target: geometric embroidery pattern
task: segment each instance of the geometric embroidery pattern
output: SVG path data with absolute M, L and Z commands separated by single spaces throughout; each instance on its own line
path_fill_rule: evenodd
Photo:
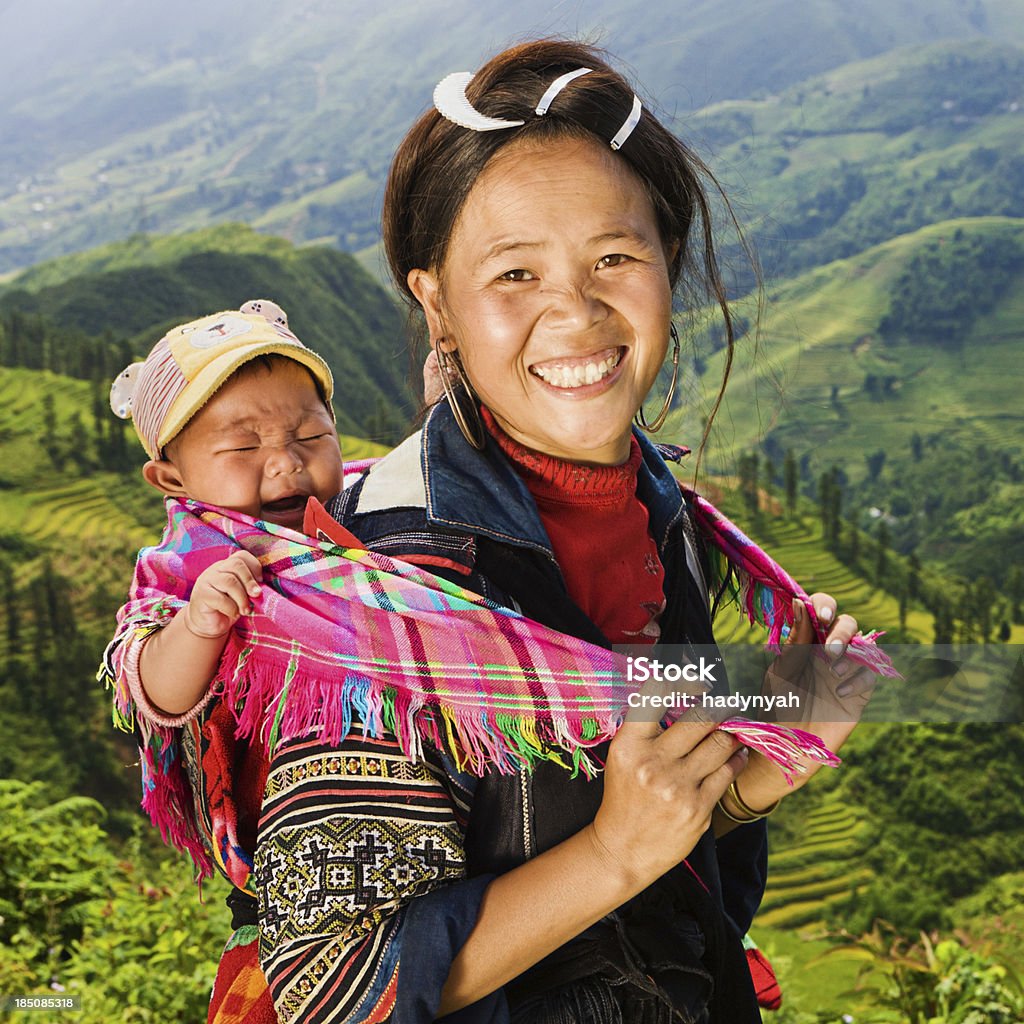
M 260 906 L 259 953 L 281 1024 L 388 1020 L 394 1005 L 404 909 L 411 899 L 465 878 L 464 828 L 473 795 L 435 750 L 425 750 L 424 760 L 412 763 L 392 736 L 360 736 L 356 727 L 340 745 L 325 745 L 311 738 L 284 743 L 276 750 L 267 780 L 253 876 Z
M 268 940 L 278 943 L 338 931 L 340 924 L 349 940 L 363 937 L 403 903 L 442 882 L 456 880 L 464 875 L 464 854 L 460 836 L 452 824 L 445 828 L 418 822 L 382 819 L 346 819 L 336 816 L 329 821 L 278 834 L 272 843 L 264 846 L 261 857 L 261 886 L 266 904 L 261 923 Z

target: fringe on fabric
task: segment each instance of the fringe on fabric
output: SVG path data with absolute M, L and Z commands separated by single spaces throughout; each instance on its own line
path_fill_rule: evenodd
M 239 619 L 224 652 L 214 687 L 236 718 L 238 736 L 261 744 L 269 754 L 282 741 L 311 734 L 337 745 L 356 728 L 373 737 L 391 731 L 410 760 L 421 760 L 424 742 L 449 752 L 461 770 L 512 772 L 548 759 L 587 777 L 599 770 L 591 749 L 616 734 L 634 685 L 627 682 L 624 660 L 611 652 L 550 629 L 418 568 L 363 549 L 347 549 L 195 502 L 168 501 L 169 524 L 161 545 L 141 551 L 132 590 L 99 675 L 113 691 L 114 724 L 141 735 L 144 807 L 168 843 L 189 852 L 201 876 L 212 872 L 212 862 L 197 827 L 191 790 L 183 766 L 180 731 L 145 722 L 137 713 L 119 661 L 128 637 L 158 628 L 186 602 L 195 580 L 208 565 L 243 547 L 259 557 L 265 573 L 259 614 Z M 810 602 L 793 579 L 705 500 L 690 492 L 698 526 L 708 540 L 720 586 L 730 585 L 751 620 L 767 627 L 769 644 L 779 645 L 791 620 L 793 597 Z M 720 726 L 780 765 L 789 780 L 808 757 L 830 766 L 840 762 L 814 735 L 779 725 L 732 718 Z M 891 676 L 891 664 L 869 635 L 851 644 L 850 657 Z
M 743 612 L 751 623 L 763 626 L 767 631 L 767 645 L 777 651 L 793 625 L 793 603 L 796 599 L 804 605 L 819 643 L 824 644 L 827 632 L 818 620 L 808 594 L 786 571 L 706 499 L 694 491 L 683 486 L 683 493 L 691 503 L 697 527 L 706 541 L 712 576 L 711 587 L 714 597 L 729 596 Z M 848 646 L 846 658 L 884 677 L 896 678 L 901 677 L 888 655 L 876 642 L 884 633 L 873 631 L 855 636 Z

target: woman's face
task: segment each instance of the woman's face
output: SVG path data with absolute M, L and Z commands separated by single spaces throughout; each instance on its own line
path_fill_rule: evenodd
M 509 435 L 530 448 L 578 462 L 618 465 L 628 457 L 632 419 L 653 384 L 667 351 L 671 307 L 668 265 L 671 255 L 660 236 L 653 207 L 640 181 L 616 153 L 596 142 L 565 139 L 547 143 L 512 144 L 499 151 L 479 176 L 458 217 L 441 274 L 413 269 L 408 282 L 426 311 L 432 338 L 457 351 L 477 394 Z

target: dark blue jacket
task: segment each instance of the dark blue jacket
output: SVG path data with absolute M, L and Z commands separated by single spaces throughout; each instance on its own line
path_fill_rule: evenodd
M 570 597 L 531 494 L 496 443 L 489 438 L 484 452 L 475 451 L 463 438 L 446 403 L 432 409 L 422 431 L 410 437 L 328 507 L 332 514 L 371 548 L 425 567 L 553 628 L 607 648 L 609 642 Z M 708 1020 L 738 1024 L 760 1020 L 740 941 L 763 895 L 767 856 L 766 831 L 763 821 L 737 828 L 717 841 L 709 830 L 686 860 L 703 884 L 684 865 L 675 869 L 621 910 L 508 987 L 511 1001 L 527 1002 L 564 980 L 574 981 L 595 962 L 611 958 L 624 976 L 646 983 L 653 977 L 670 993 L 693 983 L 695 967 L 705 968 L 713 983 Z M 472 874 L 500 874 L 563 840 L 592 820 L 601 801 L 602 779 L 573 779 L 559 767 L 544 763 L 529 776 L 487 775 L 476 784 L 466 848 Z M 665 568 L 666 607 L 659 621 L 664 643 L 713 644 L 703 559 L 682 494 L 663 456 L 678 457 L 682 450 L 657 447 L 637 434 L 644 458 L 638 473 L 638 496 L 648 509 L 651 530 Z M 678 950 L 689 943 L 700 963 L 687 966 Z M 680 1007 L 690 997 L 680 990 Z

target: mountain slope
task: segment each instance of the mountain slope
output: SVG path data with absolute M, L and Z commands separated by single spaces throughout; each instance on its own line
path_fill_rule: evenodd
M 405 321 L 394 302 L 349 255 L 323 247 L 296 248 L 282 240 L 263 236 L 242 225 L 228 225 L 178 236 L 162 237 L 142 236 L 43 264 L 14 279 L 0 294 L 0 314 L 39 315 L 56 329 L 77 331 L 93 337 L 107 334 L 116 342 L 127 338 L 136 354 L 143 355 L 170 325 L 210 312 L 233 308 L 250 298 L 272 298 L 284 308 L 298 337 L 325 357 L 335 374 L 338 423 L 351 433 L 373 427 L 387 439 L 396 440 L 412 412 L 412 399 L 406 388 Z
M 655 101 L 671 115 L 728 99 L 775 94 L 810 76 L 908 44 L 976 39 L 1024 42 L 1024 0 L 908 0 L 901 4 L 864 0 L 853 11 L 840 0 L 696 0 L 681 11 L 678 4 L 604 0 L 562 8 L 534 0 L 511 6 L 458 1 L 439 7 L 398 0 L 372 12 L 310 1 L 276 6 L 265 0 L 204 4 L 191 0 L 169 12 L 123 0 L 99 8 L 98 0 L 15 0 L 0 8 L 0 38 L 19 40 L 0 88 L 0 272 L 144 230 L 182 230 L 236 218 L 297 240 L 324 239 L 354 251 L 376 241 L 379 189 L 395 144 L 428 101 L 433 84 L 449 70 L 475 67 L 486 55 L 513 40 L 560 33 L 597 39 L 636 71 Z
M 801 462 L 802 487 L 814 494 L 821 472 L 838 465 L 847 508 L 880 510 L 894 542 L 904 550 L 916 548 L 923 559 L 938 559 L 970 578 L 1004 579 L 1011 564 L 1024 558 L 1024 415 L 1020 402 L 1017 366 L 1024 336 L 1024 221 L 1007 218 L 976 218 L 941 223 L 895 239 L 782 284 L 769 294 L 758 345 L 744 338 L 707 456 L 710 467 L 730 470 L 740 452 L 756 446 L 772 460 L 778 482 L 787 449 Z M 694 390 L 673 427 L 680 437 L 700 437 L 700 411 L 711 401 Z M 710 358 L 702 382 L 708 396 L 718 390 L 723 353 Z M 906 333 L 902 309 L 933 311 L 915 316 L 920 332 Z
M 898 50 L 868 61 L 847 65 L 767 98 L 720 104 L 695 114 L 684 127 L 713 153 L 713 164 L 741 205 L 769 277 L 789 277 L 799 271 L 848 256 L 900 234 L 959 216 L 1024 215 L 1024 50 L 977 40 Z

